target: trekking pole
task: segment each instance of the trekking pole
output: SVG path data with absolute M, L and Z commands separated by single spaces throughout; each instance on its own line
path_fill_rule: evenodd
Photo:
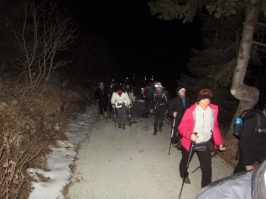
M 176 117 L 174 117 L 174 119 L 171 131 L 170 143 L 168 155 L 170 155 L 171 146 L 172 142 L 171 143 L 174 131 L 175 123 Z
M 212 158 L 218 154 L 219 150 L 219 148 L 217 148 L 214 152 L 214 154 L 210 157 Z M 196 169 L 191 172 L 192 173 L 193 173 L 198 170 L 201 166 L 198 166 Z
M 191 144 L 189 154 L 188 160 L 187 162 L 185 175 L 183 179 L 181 189 L 179 195 L 179 199 L 180 199 L 182 191 L 184 185 L 185 179 L 187 176 L 187 172 L 189 165 L 190 161 L 192 158 L 193 152 L 194 154 L 194 150 L 196 143 L 195 145 L 195 141 L 192 141 Z M 199 134 L 195 132 L 194 132 L 195 135 Z

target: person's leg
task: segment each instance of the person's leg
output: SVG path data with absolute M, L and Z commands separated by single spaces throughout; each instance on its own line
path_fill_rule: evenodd
M 122 108 L 118 108 L 116 109 L 117 111 L 117 116 L 118 128 L 121 128 L 122 118 L 122 113 L 123 115 L 122 110 Z
M 179 167 L 180 177 L 183 178 L 184 178 L 185 175 L 187 171 L 187 164 L 189 155 L 189 151 L 188 151 L 182 146 L 181 152 L 182 150 L 182 156 Z
M 211 183 L 212 176 L 211 159 L 211 152 L 209 148 L 207 147 L 206 151 L 198 151 L 197 154 L 200 162 L 200 166 L 202 171 L 202 174 L 201 187 L 205 187 L 206 186 L 210 183 Z
M 103 106 L 104 113 L 104 117 L 107 118 L 107 111 L 108 101 L 104 101 Z
M 125 125 L 127 121 L 127 108 L 126 107 L 122 107 L 121 109 L 122 115 L 122 122 L 121 120 L 122 125 L 122 129 L 125 130 Z
M 158 124 L 159 114 L 160 113 L 158 108 L 156 109 L 154 109 L 154 114 L 153 112 L 154 118 L 153 117 L 154 122 L 153 120 L 154 124 L 154 130 L 153 135 L 156 135 L 157 133 Z
M 164 122 L 165 116 L 166 106 L 160 106 L 159 111 L 160 109 L 159 116 L 159 131 L 161 132 L 162 131 L 162 127 Z
M 101 101 L 98 102 L 100 116 L 100 119 L 103 119 L 103 102 Z

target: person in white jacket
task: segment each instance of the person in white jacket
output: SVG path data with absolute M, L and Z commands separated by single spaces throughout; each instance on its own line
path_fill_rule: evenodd
M 122 129 L 125 130 L 125 125 L 127 121 L 127 108 L 130 108 L 131 106 L 131 102 L 127 94 L 122 91 L 122 87 L 120 86 L 119 85 L 117 92 L 114 92 L 112 96 L 111 101 L 113 108 L 116 108 L 117 112 L 118 126 L 118 128 L 121 128 L 122 125 Z

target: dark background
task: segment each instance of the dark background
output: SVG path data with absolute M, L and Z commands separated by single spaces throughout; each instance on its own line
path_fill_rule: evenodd
M 169 82 L 175 81 L 174 86 L 176 86 L 176 79 L 180 78 L 180 73 L 187 73 L 186 64 L 191 56 L 191 48 L 202 48 L 202 40 L 199 27 L 200 25 L 200 20 L 196 18 L 193 23 L 189 23 L 183 24 L 181 20 L 168 21 L 160 20 L 156 16 L 152 16 L 146 0 L 114 0 L 110 1 L 104 0 L 81 0 L 77 1 L 69 0 L 67 5 L 72 10 L 74 18 L 79 24 L 80 30 L 84 32 L 92 32 L 109 45 L 111 49 L 116 56 L 117 66 L 126 77 L 131 77 L 135 74 L 137 78 L 141 78 L 145 76 L 149 79 L 153 75 L 155 80 L 164 82 L 169 85 Z

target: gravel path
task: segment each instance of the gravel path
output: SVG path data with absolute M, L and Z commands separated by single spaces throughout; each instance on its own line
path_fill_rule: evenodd
M 78 152 L 75 171 L 72 175 L 71 184 L 69 188 L 68 199 L 90 199 L 94 198 L 99 199 L 176 199 L 178 198 L 182 182 L 178 172 L 178 166 L 182 153 L 172 146 L 170 155 L 168 155 L 171 126 L 170 122 L 166 120 L 162 132 L 158 132 L 157 136 L 152 135 L 153 130 L 152 127 L 153 122 L 151 116 L 148 118 L 138 118 L 134 116 L 132 126 L 126 126 L 126 130 L 115 128 L 114 122 L 110 119 L 102 120 L 96 123 L 89 134 L 87 139 L 83 141 Z M 190 174 L 191 184 L 184 184 L 181 199 L 190 199 L 195 198 L 200 189 L 201 171 L 199 168 L 195 173 Z M 232 168 L 225 163 L 221 158 L 215 156 L 213 159 L 213 181 L 227 176 L 232 173 Z M 192 171 L 200 165 L 196 155 L 192 158 L 188 172 Z

